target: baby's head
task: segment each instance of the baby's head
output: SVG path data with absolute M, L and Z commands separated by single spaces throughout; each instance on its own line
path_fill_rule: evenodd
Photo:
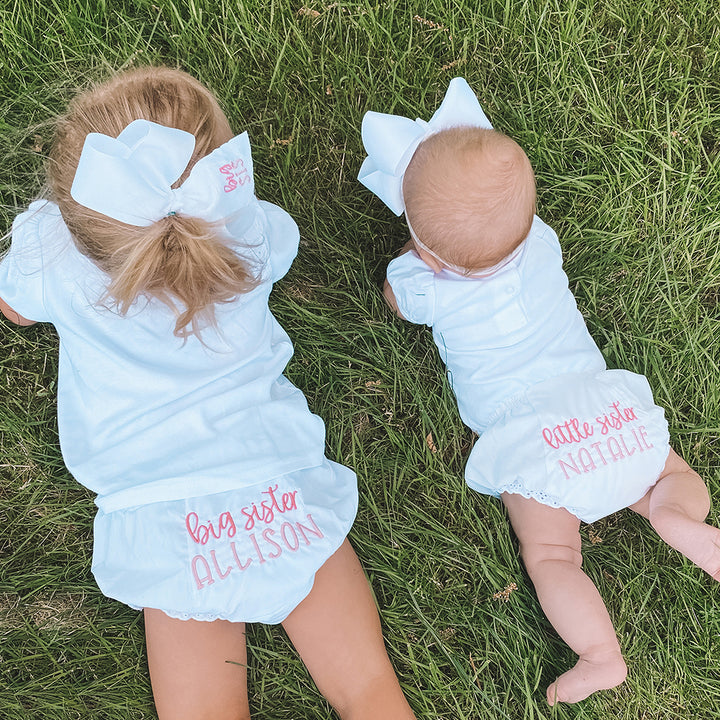
M 214 321 L 214 306 L 253 288 L 257 283 L 250 268 L 238 256 L 215 225 L 200 218 L 171 213 L 147 226 L 126 224 L 76 202 L 70 193 L 87 135 L 97 133 L 115 138 L 133 121 L 144 120 L 190 133 L 195 137 L 194 151 L 184 171 L 172 187 L 181 186 L 197 162 L 233 137 L 229 122 L 211 91 L 187 73 L 167 67 L 146 67 L 127 71 L 78 95 L 71 103 L 67 113 L 59 120 L 48 166 L 48 178 L 52 198 L 58 205 L 78 249 L 106 272 L 110 280 L 107 293 L 123 315 L 139 295 L 160 299 L 175 312 L 177 318 L 175 334 L 185 336 Z
M 414 236 L 446 265 L 461 268 L 470 273 L 490 268 L 500 262 L 515 250 L 528 234 L 533 218 L 535 206 L 535 182 L 533 170 L 525 153 L 512 139 L 494 130 L 476 127 L 455 127 L 435 133 L 422 142 L 415 152 L 404 176 L 403 187 L 407 221 Z

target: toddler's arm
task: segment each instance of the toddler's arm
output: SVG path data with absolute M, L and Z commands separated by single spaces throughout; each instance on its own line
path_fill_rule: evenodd
M 9 320 L 21 326 L 27 326 L 35 324 L 35 321 L 25 318 L 15 311 L 0 297 L 0 312 Z

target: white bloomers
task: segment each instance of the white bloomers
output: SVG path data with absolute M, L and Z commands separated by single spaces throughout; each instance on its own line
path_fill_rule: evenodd
M 608 370 L 600 372 L 560 376 L 531 386 L 515 396 L 504 405 L 475 444 L 465 470 L 467 485 L 480 492 L 495 496 L 505 493 L 519 494 L 553 507 L 563 507 L 585 522 L 592 522 L 639 501 L 657 481 L 669 454 L 669 436 L 663 410 L 654 404 L 650 388 L 645 377 L 623 370 Z
M 219 618 L 239 622 L 281 623 L 312 589 L 315 573 L 342 544 L 352 524 L 357 510 L 356 474 L 348 468 L 326 459 L 323 464 L 226 492 L 97 513 L 94 532 L 93 573 L 102 593 L 136 608 L 156 608 L 175 618 L 212 621 Z

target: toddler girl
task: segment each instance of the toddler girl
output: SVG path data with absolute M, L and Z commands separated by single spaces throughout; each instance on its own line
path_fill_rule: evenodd
M 368 155 L 359 178 L 399 216 L 404 210 L 411 238 L 401 255 L 389 263 L 384 296 L 397 314 L 413 322 L 431 326 L 465 423 L 481 435 L 468 458 L 465 475 L 470 487 L 503 500 L 520 543 L 520 551 L 544 611 L 553 626 L 579 657 L 577 664 L 547 687 L 548 703 L 580 701 L 595 691 L 621 684 L 627 670 L 608 613 L 594 585 L 581 569 L 579 521 L 591 522 L 627 506 L 648 518 L 662 538 L 714 577 L 720 580 L 720 531 L 703 522 L 709 510 L 708 491 L 699 476 L 669 447 L 667 425 L 644 377 L 621 370 L 609 370 L 586 328 L 562 270 L 561 248 L 554 231 L 534 215 L 536 182 L 527 156 L 513 140 L 493 130 L 467 83 L 459 77 L 452 81 L 445 99 L 429 123 L 370 112 L 363 118 L 363 139 Z
M 323 694 L 343 718 L 413 718 L 386 654 L 371 591 L 346 536 L 357 510 L 355 473 L 324 458 L 324 425 L 308 408 L 303 394 L 281 375 L 292 353 L 291 341 L 267 308 L 271 285 L 286 273 L 298 249 L 298 228 L 280 207 L 256 200 L 248 133 L 235 136 L 212 94 L 190 76 L 172 69 L 150 68 L 127 72 L 77 97 L 59 124 L 48 167 L 52 201 L 36 201 L 14 222 L 12 246 L 0 264 L 1 311 L 16 323 L 52 322 L 60 337 L 58 416 L 61 450 L 71 474 L 98 495 L 92 570 L 103 593 L 144 611 L 150 673 L 159 718 L 249 718 L 244 622 L 282 623 Z

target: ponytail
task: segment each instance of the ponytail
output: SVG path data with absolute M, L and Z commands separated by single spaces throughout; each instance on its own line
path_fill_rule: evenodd
M 138 296 L 142 295 L 157 298 L 177 314 L 174 335 L 184 338 L 191 334 L 198 334 L 202 328 L 215 324 L 214 304 L 230 302 L 236 297 L 253 289 L 259 282 L 248 262 L 243 260 L 227 243 L 215 226 L 201 219 L 181 216 L 169 216 L 138 232 L 132 233 L 135 237 L 123 243 L 108 260 L 106 270 L 112 279 L 107 292 L 117 305 L 119 312 L 123 315 Z

